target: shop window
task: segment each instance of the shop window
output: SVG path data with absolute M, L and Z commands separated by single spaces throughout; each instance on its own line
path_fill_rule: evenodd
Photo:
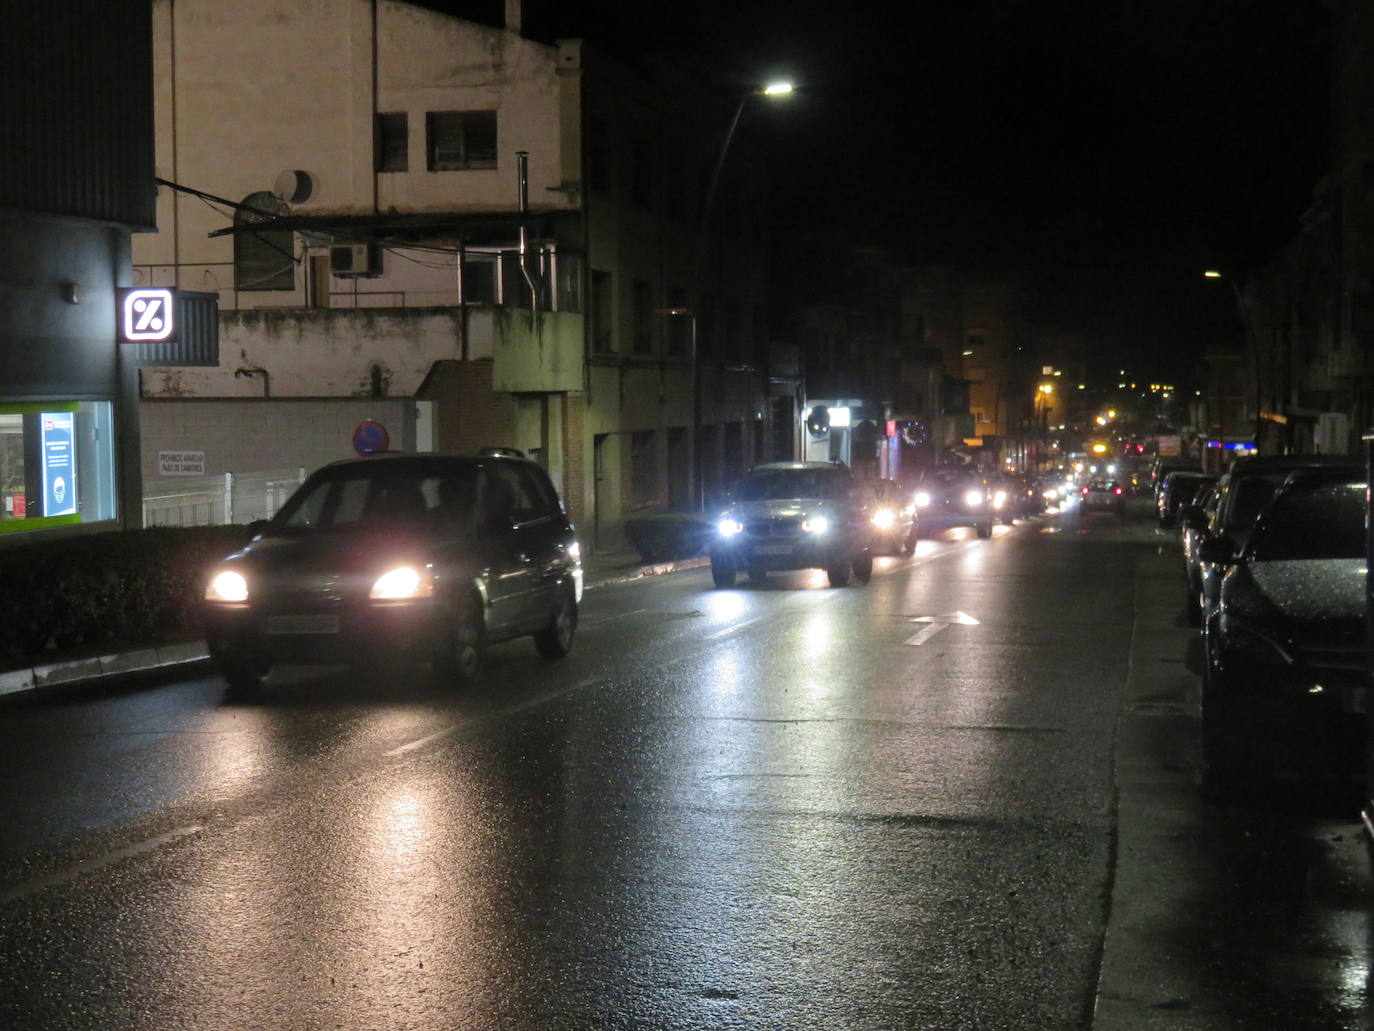
M 56 402 L 0 403 L 0 533 L 35 530 L 55 526 L 115 519 L 115 502 L 112 404 L 108 402 Z

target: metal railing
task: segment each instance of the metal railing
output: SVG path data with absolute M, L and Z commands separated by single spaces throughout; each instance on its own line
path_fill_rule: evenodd
M 245 524 L 254 520 L 270 518 L 287 498 L 305 479 L 305 467 L 291 469 L 236 473 L 145 483 L 142 506 L 144 526 L 180 526 Z

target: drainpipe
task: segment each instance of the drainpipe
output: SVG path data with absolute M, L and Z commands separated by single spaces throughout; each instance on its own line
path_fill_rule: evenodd
M 528 237 L 528 229 L 523 217 L 519 229 L 519 264 L 522 274 L 529 289 L 531 304 L 530 319 L 532 333 L 534 328 L 538 299 L 538 294 L 534 280 L 527 265 Z M 519 211 L 522 216 L 528 214 L 528 152 L 520 150 L 517 154 L 518 186 L 518 202 Z
M 261 377 L 263 382 L 263 399 L 270 399 L 270 373 L 266 369 L 255 366 L 238 367 L 234 372 L 235 379 L 246 377 Z

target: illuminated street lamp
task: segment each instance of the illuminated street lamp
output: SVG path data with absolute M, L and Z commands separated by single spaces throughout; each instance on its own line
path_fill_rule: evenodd
M 698 334 L 699 316 L 702 305 L 702 282 L 709 218 L 724 164 L 736 130 L 746 106 L 752 98 L 761 96 L 773 99 L 790 95 L 794 89 L 790 82 L 779 81 L 767 84 L 744 94 L 737 104 L 721 145 L 704 198 L 693 268 L 693 302 L 690 314 L 692 386 L 692 418 L 693 424 L 691 449 L 693 504 L 698 512 L 705 508 L 704 469 L 701 453 L 701 366 Z

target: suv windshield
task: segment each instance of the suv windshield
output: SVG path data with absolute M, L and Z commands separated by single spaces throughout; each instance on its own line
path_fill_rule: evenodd
M 462 523 L 472 519 L 477 490 L 477 469 L 471 466 L 448 469 L 417 469 L 400 475 L 396 469 L 351 469 L 346 474 L 319 478 L 305 486 L 287 502 L 272 524 L 272 530 L 294 534 L 419 525 L 440 520 Z
M 1338 482 L 1291 488 L 1278 498 L 1266 516 L 1251 552 L 1258 561 L 1275 561 L 1317 559 L 1357 559 L 1366 555 L 1365 507 L 1365 483 Z
M 921 481 L 923 485 L 943 489 L 957 488 L 979 480 L 976 474 L 968 470 L 950 468 L 946 469 L 929 469 L 922 476 Z
M 842 473 L 832 468 L 815 469 L 764 469 L 751 471 L 740 483 L 737 494 L 738 500 L 747 501 L 828 498 L 842 498 L 851 480 Z

